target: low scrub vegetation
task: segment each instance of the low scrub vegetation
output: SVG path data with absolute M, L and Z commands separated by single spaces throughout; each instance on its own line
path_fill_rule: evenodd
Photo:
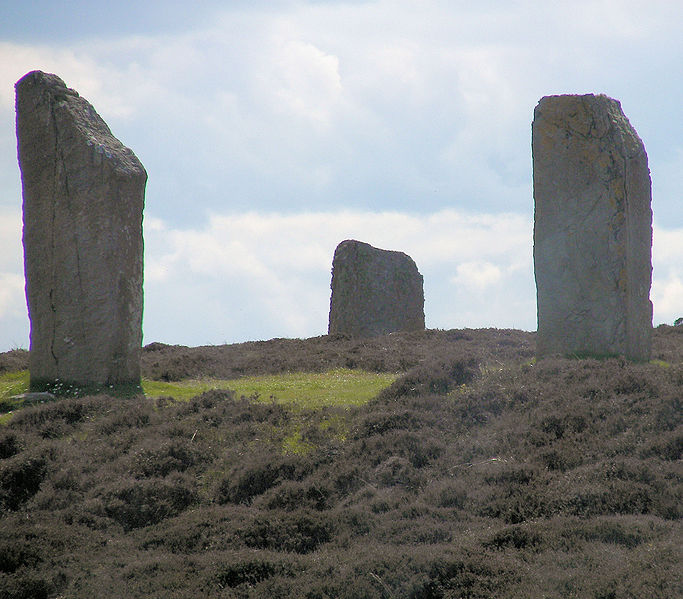
M 681 596 L 681 478 L 683 365 L 678 354 L 683 337 L 674 327 L 656 331 L 654 364 L 634 364 L 618 359 L 533 361 L 533 335 L 516 331 L 428 331 L 357 341 L 341 337 L 235 345 L 254 354 L 238 357 L 234 348 L 175 348 L 153 345 L 145 350 L 150 396 L 125 399 L 102 395 L 68 399 L 16 409 L 0 430 L 0 598 L 57 597 L 414 598 L 667 598 Z M 328 389 L 334 377 L 356 381 L 375 378 L 374 398 L 354 401 Z M 192 386 L 208 379 L 241 379 L 244 389 L 198 389 Z M 192 389 L 192 398 L 173 397 L 173 389 Z

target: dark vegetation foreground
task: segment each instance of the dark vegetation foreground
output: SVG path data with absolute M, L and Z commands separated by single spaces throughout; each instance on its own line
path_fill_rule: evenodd
M 24 408 L 0 429 L 0 598 L 184 597 L 404 598 L 670 598 L 683 596 L 681 576 L 683 328 L 659 327 L 655 332 L 653 364 L 632 364 L 619 359 L 547 360 L 533 364 L 534 336 L 528 332 L 493 330 L 435 331 L 392 335 L 366 341 L 326 337 L 201 348 L 148 345 L 143 358 L 145 376 L 171 381 L 203 376 L 225 377 L 291 371 L 323 371 L 338 367 L 403 373 L 393 385 L 364 407 L 306 412 L 213 390 L 188 402 L 91 396 Z M 0 354 L 0 371 L 25 369 L 25 351 Z M 282 447 L 294 421 L 302 425 L 300 452 L 287 454 Z

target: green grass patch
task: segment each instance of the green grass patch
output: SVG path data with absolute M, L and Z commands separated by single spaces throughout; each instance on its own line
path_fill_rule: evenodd
M 292 409 L 293 417 L 284 429 L 269 431 L 269 435 L 287 454 L 306 454 L 318 445 L 318 435 L 344 441 L 347 431 L 345 419 L 339 414 L 330 414 L 320 419 L 311 413 L 326 407 L 346 408 L 365 404 L 396 379 L 398 375 L 347 369 L 337 369 L 323 373 L 290 373 L 279 375 L 256 376 L 230 380 L 210 379 L 166 382 L 143 380 L 142 386 L 146 396 L 152 398 L 168 396 L 181 401 L 186 401 L 203 392 L 215 389 L 231 389 L 239 396 L 246 396 L 255 401 L 268 402 L 273 401 L 286 404 Z
M 146 396 L 150 398 L 171 397 L 179 401 L 186 401 L 204 392 L 217 389 L 232 389 L 231 381 L 216 379 L 196 380 L 192 379 L 176 382 L 167 382 L 143 379 L 142 384 L 143 391 Z
M 167 382 L 152 380 L 143 380 L 142 387 L 146 396 L 153 398 L 168 396 L 180 401 L 187 400 L 206 391 L 217 389 L 232 389 L 239 395 L 250 397 L 257 396 L 260 401 L 275 401 L 293 404 L 304 409 L 315 409 L 327 406 L 355 406 L 365 404 L 396 379 L 396 374 L 376 373 L 347 369 L 338 369 L 323 373 L 293 373 L 248 377 L 230 380 L 216 379 L 188 380 L 177 382 Z M 0 374 L 0 412 L 6 412 L 19 406 L 10 406 L 10 397 L 29 391 L 29 371 L 15 372 Z
M 203 392 L 214 389 L 233 389 L 237 394 L 255 398 L 260 401 L 274 401 L 286 403 L 304 409 L 317 409 L 327 406 L 356 406 L 365 404 L 396 379 L 396 374 L 376 373 L 347 369 L 337 369 L 324 373 L 290 373 L 279 375 L 256 376 L 230 380 L 213 379 L 180 381 L 175 383 L 167 382 L 143 380 L 142 387 L 148 397 L 170 396 L 177 400 L 187 400 Z
M 304 439 L 300 429 L 296 429 L 291 433 L 285 437 L 282 443 L 282 449 L 284 453 L 295 454 L 305 454 L 316 448 L 315 444 Z
M 365 404 L 396 379 L 396 375 L 384 373 L 372 373 L 363 371 L 346 369 L 338 369 L 323 373 L 290 373 L 283 375 L 252 377 L 232 381 L 231 386 L 238 394 L 247 396 L 258 395 L 259 399 L 267 401 L 273 400 L 292 404 L 305 409 L 317 409 L 327 406 L 356 406 Z
M 4 373 L 0 375 L 0 401 L 8 398 L 28 391 L 29 385 L 29 373 L 28 369 L 23 371 L 11 372 Z
M 230 380 L 215 379 L 188 380 L 176 382 L 167 382 L 152 380 L 143 380 L 142 387 L 147 398 L 171 397 L 178 401 L 186 401 L 206 391 L 217 389 L 232 389 L 239 396 L 246 396 L 256 401 L 285 403 L 297 411 L 317 410 L 326 407 L 346 407 L 364 405 L 396 379 L 397 375 L 346 369 L 337 369 L 324 373 L 290 373 L 279 375 L 256 376 Z M 29 371 L 0 374 L 0 426 L 10 421 L 12 411 L 23 407 L 23 401 L 9 398 L 29 390 Z M 305 421 L 295 421 L 284 440 L 283 449 L 290 453 L 301 453 L 309 450 L 315 445 L 301 436 Z M 322 429 L 334 428 L 334 436 L 341 438 L 345 436 L 345 425 L 334 418 L 322 423 Z
M 0 377 L 0 425 L 7 423 L 11 417 L 10 412 L 23 406 L 23 400 L 12 400 L 12 396 L 18 395 L 27 392 L 29 388 L 29 371 L 22 371 L 3 373 Z

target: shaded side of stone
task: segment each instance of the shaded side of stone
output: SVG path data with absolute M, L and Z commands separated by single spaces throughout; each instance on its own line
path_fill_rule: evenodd
M 32 388 L 38 388 L 60 381 L 64 384 L 134 384 L 140 381 L 143 262 L 142 220 L 146 171 L 133 152 L 114 137 L 106 124 L 90 104 L 55 75 L 34 70 L 16 83 L 16 120 L 19 163 L 22 177 L 26 290 L 30 321 L 30 371 Z
M 405 253 L 378 249 L 366 243 L 353 240 L 345 240 L 336 247 L 333 260 L 328 334 L 344 334 L 362 337 L 376 336 L 398 331 L 421 330 L 425 329 L 423 278 L 413 260 Z
M 647 158 L 644 145 L 622 111 L 619 102 L 603 95 L 544 96 L 535 109 L 532 130 L 533 174 L 535 210 L 534 253 L 538 318 L 537 352 L 540 357 L 553 354 L 623 355 L 633 360 L 648 360 L 651 352 L 652 306 L 650 301 L 652 228 L 651 187 Z

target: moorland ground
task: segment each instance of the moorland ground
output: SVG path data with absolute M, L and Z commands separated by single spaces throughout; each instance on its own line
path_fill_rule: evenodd
M 340 336 L 192 348 L 151 343 L 142 352 L 143 375 L 148 385 L 165 383 L 167 394 L 123 399 L 104 395 L 70 398 L 31 407 L 0 401 L 11 412 L 2 417 L 0 428 L 0 598 L 115 597 L 487 598 L 572 597 L 607 599 L 683 596 L 681 576 L 683 327 L 657 327 L 652 362 L 642 365 L 619 359 L 550 359 L 534 362 L 534 334 L 494 329 L 401 333 L 361 341 Z M 383 377 L 378 394 L 357 406 L 345 396 L 314 408 L 295 400 L 217 389 L 182 399 L 197 381 L 234 380 L 233 388 L 254 376 L 341 372 L 351 386 L 370 373 Z M 17 350 L 0 355 L 0 377 L 12 377 L 27 367 L 27 352 Z M 302 397 L 315 389 L 305 377 L 297 379 Z

